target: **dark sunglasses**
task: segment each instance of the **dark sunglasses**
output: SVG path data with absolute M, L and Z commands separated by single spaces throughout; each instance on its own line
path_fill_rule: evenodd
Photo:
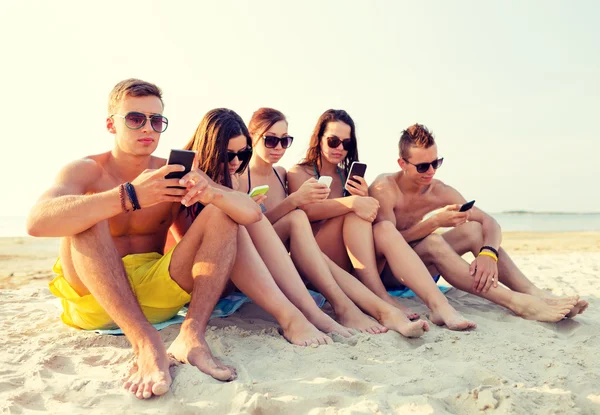
M 430 166 L 435 170 L 437 170 L 442 164 L 444 159 L 440 158 L 429 163 L 424 163 L 414 164 L 403 158 L 406 162 L 416 167 L 417 172 L 420 173 L 424 173 L 428 171 Z
M 125 124 L 128 128 L 133 130 L 137 130 L 143 127 L 146 123 L 149 118 L 152 129 L 156 132 L 161 133 L 167 129 L 168 125 L 168 119 L 162 115 L 156 114 L 149 116 L 139 112 L 129 112 L 124 116 L 117 114 L 110 115 L 112 117 L 116 116 L 119 117 L 124 118 Z
M 245 162 L 249 160 L 252 154 L 252 150 L 250 149 L 245 149 L 238 152 L 227 151 L 228 158 L 228 162 L 232 162 L 233 161 L 236 156 L 240 162 Z
M 264 144 L 266 148 L 276 148 L 281 141 L 281 145 L 283 149 L 285 149 L 289 148 L 292 144 L 294 137 L 288 136 L 283 137 L 281 138 L 274 136 L 269 136 L 265 135 L 262 137 L 264 140 Z
M 353 144 L 351 139 L 350 138 L 342 140 L 337 137 L 328 137 L 327 139 L 327 143 L 330 148 L 335 148 L 339 147 L 340 144 L 343 144 L 343 149 L 347 151 L 351 150 L 353 148 Z

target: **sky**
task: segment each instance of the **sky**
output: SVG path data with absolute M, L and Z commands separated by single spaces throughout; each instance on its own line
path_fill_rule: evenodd
M 161 86 L 170 128 L 163 134 L 156 155 L 167 157 L 170 149 L 184 146 L 207 111 L 218 106 L 234 109 L 248 123 L 253 111 L 264 106 L 280 109 L 287 117 L 294 143 L 280 163 L 288 169 L 302 158 L 318 116 L 329 108 L 346 109 L 356 122 L 360 159 L 368 164 L 366 180 L 371 181 L 380 173 L 397 171 L 397 144 L 401 130 L 417 122 L 433 130 L 444 164 L 436 175 L 488 212 L 515 210 L 584 212 L 600 212 L 599 173 L 600 138 L 596 125 L 600 106 L 600 3 L 593 1 L 427 1 L 217 1 L 141 2 L 21 1 L 0 1 L 0 36 L 3 40 L 0 66 L 3 160 L 0 166 L 3 193 L 0 216 L 24 216 L 41 193 L 51 185 L 58 170 L 70 160 L 110 150 L 115 142 L 105 127 L 108 93 L 118 81 L 135 76 Z

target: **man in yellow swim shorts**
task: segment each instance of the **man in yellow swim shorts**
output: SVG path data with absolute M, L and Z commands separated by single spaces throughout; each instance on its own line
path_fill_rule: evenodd
M 42 237 L 62 237 L 59 259 L 54 268 L 57 276 L 50 284 L 51 292 L 61 299 L 63 307 L 62 320 L 70 326 L 85 329 L 120 327 L 131 343 L 136 357 L 136 370 L 123 385 L 140 399 L 167 393 L 171 382 L 167 352 L 159 334 L 151 324 L 167 320 L 189 301 L 189 310 L 180 332 L 168 351 L 178 360 L 193 364 L 202 371 L 220 380 L 230 380 L 236 377 L 235 370 L 214 358 L 205 340 L 205 330 L 212 311 L 227 281 L 236 257 L 238 226 L 253 223 L 261 218 L 260 209 L 248 196 L 216 185 L 198 169 L 193 169 L 181 179 L 165 179 L 168 173 L 185 171 L 182 165 L 167 165 L 166 160 L 152 155 L 168 125 L 160 89 L 153 84 L 135 79 L 129 79 L 116 84 L 109 97 L 109 110 L 105 127 L 115 138 L 113 150 L 70 162 L 60 171 L 52 187 L 44 193 L 30 212 L 27 225 L 29 234 Z M 163 252 L 169 228 L 187 213 L 184 207 L 198 202 L 206 206 L 179 243 L 167 253 Z

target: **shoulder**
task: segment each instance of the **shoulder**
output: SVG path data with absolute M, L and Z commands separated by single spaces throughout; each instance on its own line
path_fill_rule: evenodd
M 288 174 L 293 175 L 301 174 L 306 175 L 312 175 L 313 171 L 313 169 L 309 166 L 298 164 L 297 164 L 293 166 L 288 170 Z
M 282 166 L 274 166 L 274 169 L 283 181 L 285 181 L 287 174 L 286 169 Z
M 446 184 L 440 180 L 434 179 L 431 186 L 430 193 L 437 199 L 447 204 L 464 203 L 464 198 L 456 189 L 451 186 Z
M 369 187 L 369 190 L 372 191 L 382 193 L 392 192 L 393 194 L 397 190 L 397 186 L 395 185 L 394 174 L 388 173 L 384 173 L 379 175 L 378 175 Z
M 298 178 L 304 181 L 309 178 L 314 177 L 314 173 L 313 169 L 309 166 L 298 164 L 296 164 L 289 169 L 287 173 L 287 177 L 291 179 Z
M 104 172 L 104 166 L 105 154 L 89 156 L 72 161 L 64 166 L 59 173 L 59 178 L 63 181 L 94 181 L 100 178 Z

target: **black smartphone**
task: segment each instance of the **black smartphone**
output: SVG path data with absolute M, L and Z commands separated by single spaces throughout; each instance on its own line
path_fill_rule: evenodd
M 184 150 L 172 149 L 169 156 L 168 164 L 176 164 L 185 166 L 185 171 L 171 172 L 164 177 L 167 179 L 181 178 L 191 171 L 195 155 L 195 151 Z M 175 186 L 168 186 L 170 187 L 183 188 L 185 187 Z
M 466 203 L 462 205 L 460 209 L 459 208 L 459 212 L 463 212 L 467 211 L 472 208 L 475 202 L 475 200 L 473 200 L 471 201 Z
M 344 186 L 345 191 L 344 192 L 345 196 L 349 196 L 350 194 L 346 189 L 347 184 L 349 180 L 352 180 L 352 177 L 357 176 L 364 178 L 366 172 L 367 166 L 365 163 L 354 161 L 351 166 L 346 182 Z

